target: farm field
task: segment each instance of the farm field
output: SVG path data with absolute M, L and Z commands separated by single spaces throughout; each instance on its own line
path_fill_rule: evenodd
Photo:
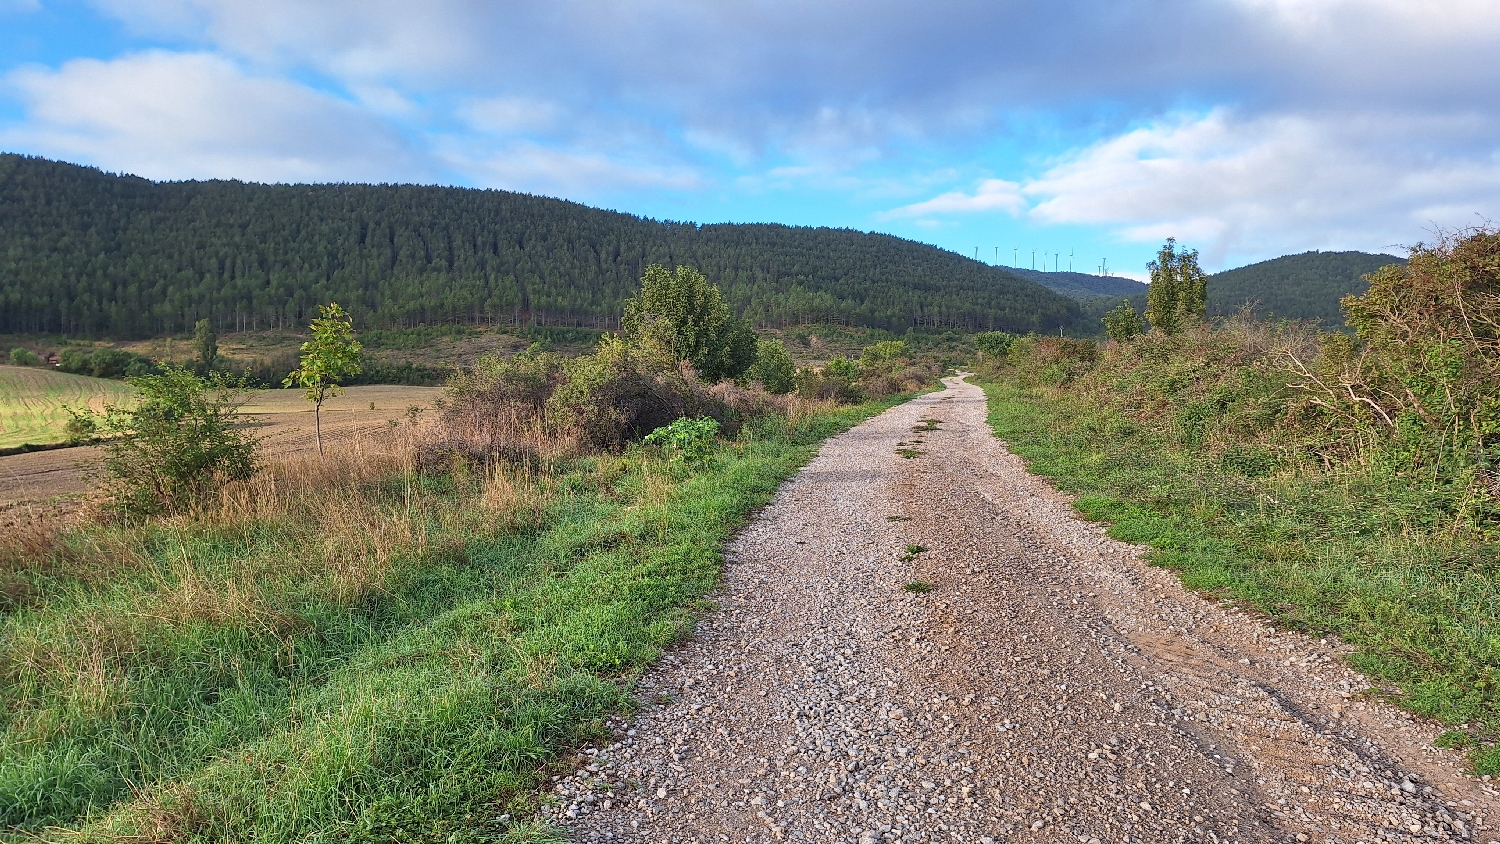
M 64 406 L 85 404 L 95 410 L 101 410 L 105 402 L 121 403 L 128 400 L 132 392 L 128 386 L 118 381 L 69 374 L 41 368 L 0 365 L 0 448 L 9 448 L 29 444 L 43 445 L 61 442 L 68 417 Z
M 79 447 L 0 457 L 0 512 L 80 494 L 87 487 L 81 465 L 97 457 L 97 448 Z M 348 388 L 345 395 L 324 401 L 323 426 L 325 444 L 386 427 L 390 421 L 404 419 L 410 407 L 428 408 L 443 388 L 377 385 Z M 298 390 L 271 390 L 252 395 L 242 410 L 249 422 L 259 427 L 266 440 L 263 449 L 267 454 L 289 454 L 315 449 L 313 409 Z M 36 404 L 35 394 L 17 393 L 21 399 L 13 399 L 7 382 L 6 403 L 27 401 Z M 41 374 L 92 382 L 102 380 L 37 371 Z M 6 376 L 20 368 L 0 367 Z M 116 382 L 106 381 L 102 383 L 128 389 Z

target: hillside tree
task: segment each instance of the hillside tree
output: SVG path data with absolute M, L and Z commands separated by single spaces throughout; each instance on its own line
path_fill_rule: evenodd
M 288 375 L 284 381 L 284 387 L 299 386 L 305 389 L 305 397 L 315 405 L 315 435 L 319 454 L 323 455 L 323 444 L 321 438 L 321 406 L 325 399 L 343 394 L 341 382 L 347 378 L 359 374 L 362 370 L 360 359 L 362 347 L 355 337 L 351 319 L 337 302 L 319 306 L 320 317 L 313 320 L 310 326 L 314 337 L 301 346 L 298 368 Z

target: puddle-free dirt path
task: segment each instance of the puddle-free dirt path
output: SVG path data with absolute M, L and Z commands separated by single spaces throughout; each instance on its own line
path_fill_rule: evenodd
M 1271 631 L 1263 622 L 1183 590 L 1171 574 L 1142 564 L 1136 549 L 1077 519 L 1065 500 L 1025 470 L 986 429 L 984 394 L 958 378 L 945 391 L 917 399 L 834 439 L 733 544 L 717 610 L 643 681 L 643 712 L 620 728 L 619 743 L 585 752 L 579 773 L 556 784 L 552 814 L 577 841 L 686 842 L 1220 842 L 1500 840 L 1490 785 L 1462 776 L 1458 756 L 1430 748 L 1433 728 L 1357 695 L 1365 686 L 1328 643 Z

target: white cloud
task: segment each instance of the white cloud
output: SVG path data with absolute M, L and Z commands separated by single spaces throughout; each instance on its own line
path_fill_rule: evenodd
M 928 200 L 896 208 L 881 215 L 883 219 L 906 218 L 926 218 L 936 214 L 966 213 L 1000 211 L 1012 214 L 1016 214 L 1024 210 L 1028 204 L 1018 183 L 997 179 L 986 179 L 980 183 L 974 192 L 951 191 Z M 923 224 L 932 224 L 930 219 Z
M 26 106 L 26 122 L 0 132 L 0 143 L 14 149 L 39 151 L 153 178 L 236 178 L 267 182 L 416 179 L 428 175 L 397 136 L 382 123 L 347 103 L 291 81 L 246 75 L 225 58 L 199 53 L 147 52 L 108 61 L 72 60 L 56 70 L 27 66 L 8 73 L 3 82 Z
M 500 97 L 498 98 L 474 99 L 461 105 L 458 110 L 458 116 L 474 129 L 490 134 L 507 135 L 547 132 L 557 128 L 564 110 L 554 103 L 523 97 Z
M 1282 115 L 1238 119 L 1223 110 L 1205 116 L 1165 121 L 1131 131 L 1077 151 L 1022 187 L 1022 193 L 1035 203 L 1028 214 L 1045 223 L 1105 225 L 1130 242 L 1151 242 L 1170 236 L 1201 245 L 1208 260 L 1317 248 L 1389 249 L 1432 226 L 1463 226 L 1500 212 L 1500 165 L 1494 124 L 1471 117 L 1426 119 L 1388 115 Z

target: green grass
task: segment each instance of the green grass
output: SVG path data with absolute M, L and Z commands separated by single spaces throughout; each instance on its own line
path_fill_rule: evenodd
M 1009 383 L 989 383 L 990 421 L 996 433 L 1039 474 L 1078 496 L 1075 505 L 1088 518 L 1109 523 L 1113 537 L 1150 546 L 1150 562 L 1176 570 L 1187 586 L 1247 604 L 1270 615 L 1279 624 L 1315 635 L 1335 634 L 1357 648 L 1350 661 L 1397 704 L 1450 725 L 1462 725 L 1480 745 L 1472 759 L 1479 773 L 1500 772 L 1500 754 L 1493 743 L 1500 734 L 1500 560 L 1496 544 L 1433 530 L 1422 490 L 1374 474 L 1327 474 L 1315 467 L 1249 467 L 1177 446 L 1110 411 L 1093 408 L 1059 390 L 1023 388 Z
M 68 405 L 92 405 L 97 411 L 103 402 L 124 403 L 132 396 L 132 390 L 122 382 L 63 373 L 47 368 L 0 365 L 0 448 L 11 448 L 28 444 L 43 445 L 61 442 L 65 439 L 64 427 L 69 419 L 64 407 Z
M 932 591 L 933 587 L 930 583 L 923 581 L 915 581 L 904 584 L 903 588 L 909 592 L 920 594 Z
M 893 399 L 827 414 L 792 427 L 771 425 L 722 448 L 700 469 L 668 464 L 645 453 L 577 460 L 536 481 L 547 505 L 534 520 L 486 519 L 465 478 L 394 479 L 373 495 L 390 523 L 411 523 L 412 536 L 393 547 L 376 580 L 359 589 L 342 588 L 344 571 L 379 550 L 320 542 L 318 525 L 165 523 L 143 528 L 97 528 L 67 537 L 48 563 L 25 570 L 29 599 L 0 607 L 0 829 L 5 839 L 468 842 L 527 839 L 536 832 L 497 819 L 526 816 L 551 765 L 569 748 L 601 734 L 604 717 L 629 709 L 632 680 L 701 615 L 720 574 L 722 542 L 811 457 L 822 440 L 897 402 Z M 117 566 L 105 573 L 68 566 L 92 554 Z

